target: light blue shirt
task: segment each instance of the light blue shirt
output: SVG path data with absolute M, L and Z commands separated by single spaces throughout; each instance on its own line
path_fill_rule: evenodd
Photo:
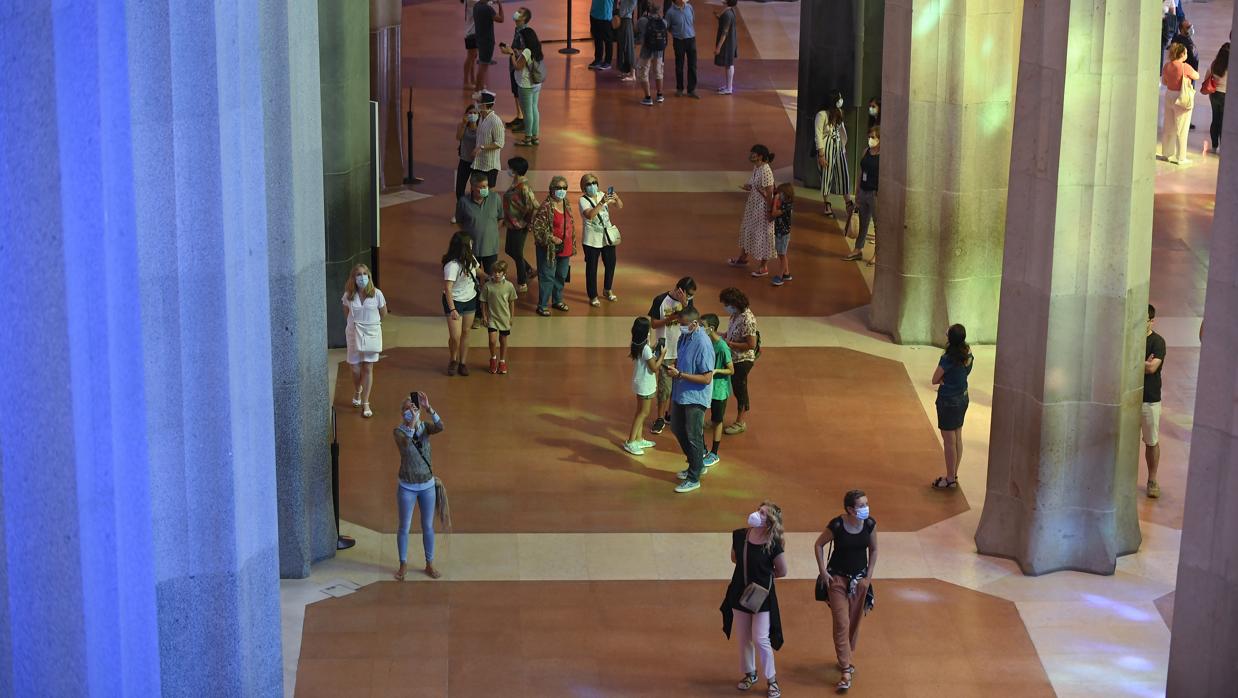
M 682 8 L 673 3 L 665 13 L 665 18 L 668 24 L 670 32 L 675 39 L 695 38 L 694 17 L 694 9 L 690 3 L 686 2 Z
M 590 16 L 597 19 L 610 21 L 614 15 L 613 9 L 614 7 L 614 0 L 592 0 Z
M 681 373 L 698 375 L 712 372 L 715 367 L 715 352 L 707 333 L 699 327 L 695 332 L 681 334 L 677 346 L 678 355 L 676 367 Z M 701 384 L 677 378 L 673 383 L 672 396 L 674 403 L 684 405 L 698 405 L 709 408 L 712 396 L 712 383 Z

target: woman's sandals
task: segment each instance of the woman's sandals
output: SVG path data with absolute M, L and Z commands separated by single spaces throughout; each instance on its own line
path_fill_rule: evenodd
M 940 476 L 932 482 L 931 485 L 934 489 L 947 489 L 956 488 L 958 485 L 958 479 L 950 480 L 943 476 Z
M 842 675 L 839 681 L 836 685 L 836 689 L 841 692 L 849 689 L 852 685 L 853 679 L 856 669 L 854 665 L 844 669 L 842 669 Z

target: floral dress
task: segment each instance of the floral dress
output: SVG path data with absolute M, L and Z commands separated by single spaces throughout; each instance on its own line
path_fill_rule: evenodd
M 751 257 L 758 260 L 766 260 L 774 256 L 774 223 L 768 216 L 768 205 L 760 190 L 774 185 L 774 177 L 768 163 L 760 163 L 754 170 L 748 183 L 750 187 L 741 226 L 740 247 Z

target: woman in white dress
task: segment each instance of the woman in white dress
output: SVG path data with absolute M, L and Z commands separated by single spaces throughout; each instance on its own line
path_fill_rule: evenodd
M 365 337 L 376 333 L 381 347 L 381 320 L 388 314 L 384 294 L 374 286 L 369 268 L 363 264 L 357 264 L 352 269 L 341 300 L 346 318 L 347 361 L 350 366 L 354 382 L 353 407 L 361 407 L 363 417 L 372 417 L 369 401 L 373 382 L 373 365 L 379 361 L 380 351 L 358 351 L 358 329 Z

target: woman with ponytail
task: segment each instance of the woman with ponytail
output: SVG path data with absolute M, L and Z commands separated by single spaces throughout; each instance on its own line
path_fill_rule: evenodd
M 939 427 L 943 440 L 946 475 L 933 481 L 932 486 L 937 489 L 957 488 L 958 470 L 962 452 L 961 431 L 969 402 L 968 393 L 968 377 L 973 367 L 973 358 L 966 340 L 966 330 L 962 324 L 954 324 L 947 331 L 947 346 L 933 375 L 932 383 L 939 386 L 936 404 Z
M 768 275 L 767 261 L 775 255 L 774 219 L 771 215 L 775 180 L 770 166 L 775 156 L 765 145 L 757 144 L 750 149 L 749 160 L 753 167 L 752 174 L 748 182 L 741 187 L 748 195 L 741 224 L 740 245 L 740 254 L 727 261 L 733 266 L 746 266 L 751 259 L 757 260 L 757 269 L 751 272 L 752 277 L 763 277 Z
M 736 566 L 721 607 L 724 632 L 729 639 L 733 623 L 737 626 L 741 670 L 743 675 L 736 688 L 746 691 L 758 682 L 756 656 L 760 654 L 763 673 L 768 685 L 767 698 L 778 698 L 782 695 L 777 682 L 773 652 L 782 646 L 783 638 L 774 579 L 787 576 L 788 567 L 784 551 L 785 540 L 782 513 L 778 505 L 767 500 L 748 516 L 748 527 L 736 529 L 732 536 L 731 560 Z

